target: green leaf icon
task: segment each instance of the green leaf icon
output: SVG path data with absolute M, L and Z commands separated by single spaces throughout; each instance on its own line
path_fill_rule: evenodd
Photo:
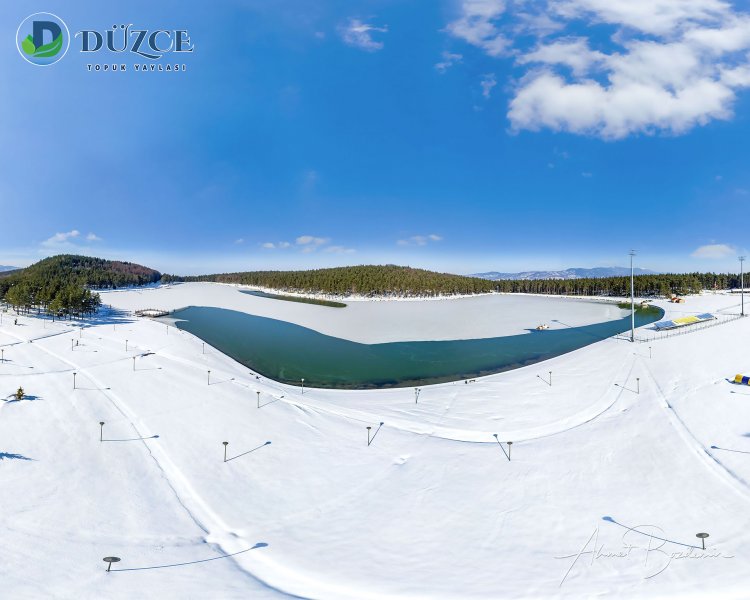
M 53 41 L 48 44 L 43 45 L 36 49 L 33 55 L 35 57 L 41 58 L 48 57 L 52 57 L 58 54 L 62 47 L 63 39 L 62 32 Z
M 31 35 L 30 35 L 22 41 L 21 45 L 24 52 L 28 55 L 32 55 L 37 51 L 33 43 L 33 39 Z

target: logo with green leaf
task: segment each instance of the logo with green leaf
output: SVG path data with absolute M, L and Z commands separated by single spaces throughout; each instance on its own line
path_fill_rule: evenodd
M 70 43 L 69 31 L 65 23 L 58 17 L 50 13 L 36 13 L 26 18 L 21 24 L 18 29 L 16 38 L 18 50 L 22 57 L 32 64 L 39 66 L 48 66 L 57 62 L 66 54 Z

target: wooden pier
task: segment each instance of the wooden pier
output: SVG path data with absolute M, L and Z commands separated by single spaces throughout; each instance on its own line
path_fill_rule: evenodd
M 134 311 L 134 314 L 139 317 L 157 318 L 158 317 L 168 316 L 171 312 L 167 310 L 148 308 Z

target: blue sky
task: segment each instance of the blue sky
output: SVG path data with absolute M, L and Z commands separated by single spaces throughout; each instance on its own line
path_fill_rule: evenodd
M 111 3 L 22 0 L 0 6 L 0 126 L 4 142 L 0 148 L 0 264 L 23 265 L 59 252 L 76 252 L 140 262 L 166 272 L 188 273 L 390 262 L 462 273 L 627 264 L 627 250 L 636 248 L 640 266 L 661 270 L 729 270 L 748 246 L 745 222 L 750 195 L 748 136 L 750 132 L 750 8 L 747 4 L 705 0 L 514 0 L 355 1 L 229 0 L 217 3 L 183 1 Z M 82 55 L 76 39 L 61 62 L 43 69 L 24 62 L 15 48 L 16 29 L 26 16 L 40 10 L 60 15 L 72 32 L 124 23 L 151 29 L 188 29 L 196 51 L 178 60 L 188 66 L 185 73 L 88 73 L 86 63 L 145 62 L 100 51 L 94 59 Z

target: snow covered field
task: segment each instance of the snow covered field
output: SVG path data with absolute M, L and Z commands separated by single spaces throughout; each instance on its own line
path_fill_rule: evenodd
M 83 327 L 4 315 L 0 331 L 2 397 L 23 386 L 27 399 L 0 403 L 0 578 L 3 597 L 16 598 L 366 598 L 747 598 L 750 581 L 750 390 L 725 381 L 738 373 L 750 374 L 747 346 L 750 319 L 737 320 L 689 334 L 639 344 L 613 338 L 539 364 L 477 380 L 423 387 L 417 405 L 413 389 L 371 391 L 301 390 L 256 377 L 239 364 L 210 349 L 203 354 L 201 340 L 157 322 L 127 317 L 115 311 Z M 103 294 L 104 302 L 124 309 L 221 304 L 229 286 L 201 285 Z M 349 311 L 242 296 L 264 316 L 280 317 L 336 335 L 351 326 L 350 336 L 365 342 L 374 322 L 330 325 L 321 315 Z M 380 307 L 407 305 L 430 311 L 412 331 L 477 333 L 485 331 L 465 299 L 418 303 L 360 303 Z M 704 311 L 738 312 L 739 297 L 718 294 L 689 298 L 684 306 L 665 305 L 666 318 Z M 122 557 L 107 574 L 103 556 Z M 697 532 L 710 533 L 704 553 Z M 399 333 L 385 330 L 381 342 Z

